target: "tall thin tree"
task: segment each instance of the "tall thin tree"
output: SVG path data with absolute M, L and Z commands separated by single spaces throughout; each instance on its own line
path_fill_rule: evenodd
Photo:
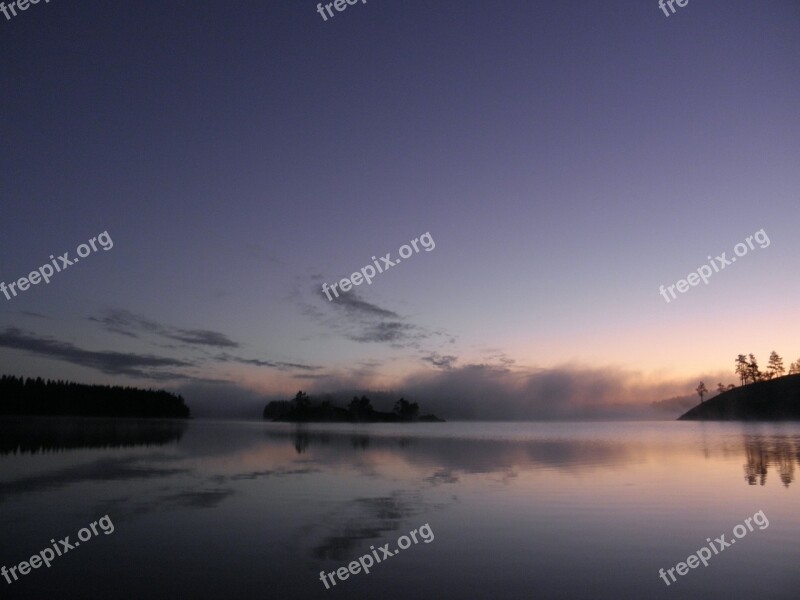
M 705 385 L 704 382 L 701 381 L 696 389 L 696 391 L 700 397 L 701 403 L 703 403 L 703 399 L 704 395 L 708 393 L 708 390 Z
M 785 374 L 785 370 L 782 358 L 773 350 L 770 355 L 767 370 L 770 378 L 775 377 L 779 377 Z

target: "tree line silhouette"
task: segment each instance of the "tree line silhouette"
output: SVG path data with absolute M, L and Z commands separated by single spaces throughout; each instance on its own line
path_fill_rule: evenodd
M 264 407 L 263 418 L 278 421 L 303 422 L 410 422 L 417 421 L 438 422 L 443 420 L 433 415 L 419 415 L 419 405 L 415 402 L 411 403 L 402 398 L 396 402 L 392 412 L 382 412 L 374 409 L 369 398 L 363 395 L 359 397 L 354 397 L 346 409 L 334 405 L 327 400 L 315 405 L 309 396 L 299 390 L 294 399 L 290 401 L 271 401 Z
M 761 371 L 755 356 L 751 353 L 747 356 L 740 354 L 735 358 L 735 373 L 738 377 L 742 386 L 761 381 L 767 381 L 787 375 L 800 374 L 800 359 L 790 364 L 788 374 L 785 368 L 783 359 L 773 350 L 769 356 L 765 371 Z M 702 380 L 695 390 L 700 397 L 701 405 L 703 402 L 703 398 L 709 391 Z M 719 394 L 735 388 L 733 384 L 726 386 L 719 382 L 716 389 Z
M 0 379 L 0 415 L 53 416 L 136 417 L 189 418 L 190 412 L 182 397 L 165 391 L 144 390 L 130 387 L 77 384 L 70 382 L 17 377 L 3 375 Z

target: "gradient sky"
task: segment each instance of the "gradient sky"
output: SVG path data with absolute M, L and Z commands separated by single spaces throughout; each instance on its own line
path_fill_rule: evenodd
M 6 374 L 173 388 L 225 404 L 308 390 L 393 389 L 432 399 L 446 390 L 516 399 L 508 416 L 575 416 L 571 410 L 535 410 L 550 401 L 571 406 L 641 402 L 690 393 L 699 377 L 731 383 L 734 355 L 753 351 L 763 362 L 774 348 L 789 362 L 799 358 L 797 259 L 800 253 L 800 5 L 796 1 L 694 0 L 667 18 L 654 0 L 595 2 L 369 0 L 323 21 L 314 2 L 235 2 L 52 0 L 0 22 L 0 194 L 0 281 L 12 282 L 106 230 L 114 244 L 8 301 L 0 295 L 0 365 Z M 427 231 L 437 244 L 330 303 L 320 292 L 322 282 L 334 283 Z M 676 281 L 763 228 L 771 241 L 667 305 L 657 289 Z

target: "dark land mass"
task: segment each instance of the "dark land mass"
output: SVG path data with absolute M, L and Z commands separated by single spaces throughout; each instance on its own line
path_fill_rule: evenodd
M 0 377 L 0 416 L 71 416 L 94 417 L 157 418 L 190 418 L 190 411 L 182 397 L 165 391 L 143 390 L 129 387 L 86 385 L 68 382 L 5 376 Z
M 327 401 L 316 404 L 304 392 L 299 392 L 293 401 L 275 401 L 268 403 L 263 412 L 263 418 L 280 422 L 444 422 L 444 420 L 432 414 L 419 416 L 419 408 L 417 403 L 410 403 L 401 398 L 395 405 L 393 412 L 383 412 L 374 410 L 369 399 L 364 396 L 360 398 L 354 397 L 348 408 L 341 408 Z
M 743 421 L 785 421 L 800 420 L 800 375 L 790 375 L 766 381 L 760 381 L 726 391 L 696 406 L 680 416 L 678 420 Z

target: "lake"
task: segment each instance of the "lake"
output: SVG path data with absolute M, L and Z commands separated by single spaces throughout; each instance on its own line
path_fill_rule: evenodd
M 224 421 L 153 421 L 85 419 L 1 419 L 0 424 L 0 566 L 16 567 L 17 580 L 0 579 L 3 598 L 186 598 L 508 599 L 795 598 L 800 580 L 800 500 L 795 472 L 800 455 L 800 424 L 717 424 L 692 422 L 343 424 L 309 425 Z M 66 552 L 22 575 L 18 564 L 53 546 Z M 675 567 L 711 542 L 707 566 Z M 727 547 L 713 541 L 724 534 Z M 72 549 L 59 544 L 68 535 Z

